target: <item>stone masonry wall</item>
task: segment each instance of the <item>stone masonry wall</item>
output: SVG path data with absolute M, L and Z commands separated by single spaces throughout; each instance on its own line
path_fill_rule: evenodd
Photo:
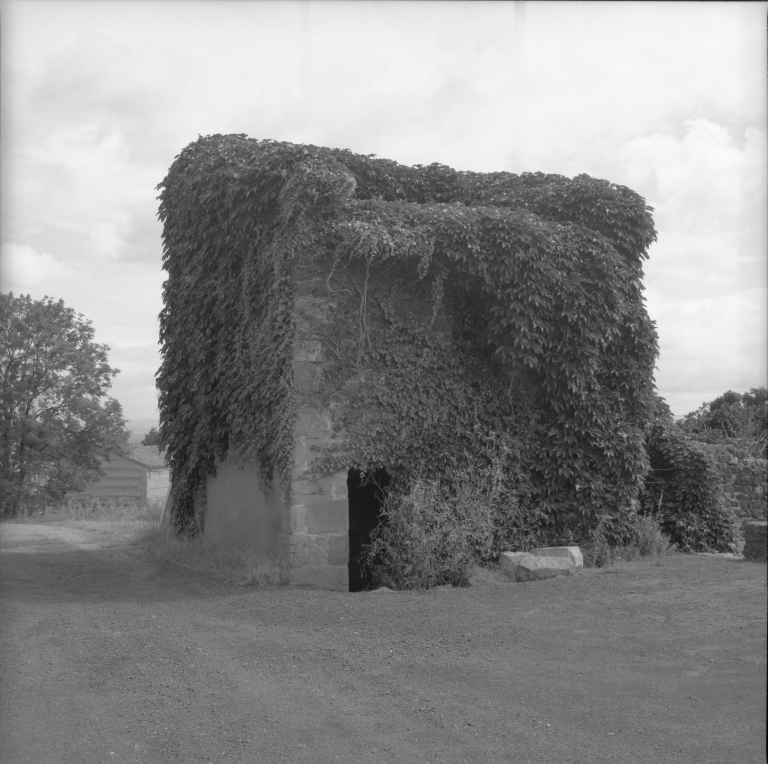
M 713 458 L 722 480 L 720 488 L 727 505 L 731 507 L 744 524 L 752 520 L 765 521 L 768 496 L 768 461 L 764 459 L 749 457 L 745 451 L 733 445 L 725 445 L 698 443 L 700 447 Z
M 329 410 L 324 408 L 317 395 L 323 376 L 324 361 L 321 342 L 314 336 L 335 306 L 326 298 L 317 298 L 305 287 L 296 298 L 297 329 L 294 359 L 294 382 L 297 400 L 297 419 L 294 431 L 294 461 L 291 490 L 289 552 L 289 574 L 291 583 L 313 586 L 325 589 L 348 590 L 349 526 L 349 506 L 346 470 L 329 476 L 319 475 L 311 465 L 324 449 L 338 441 L 340 434 L 334 431 Z

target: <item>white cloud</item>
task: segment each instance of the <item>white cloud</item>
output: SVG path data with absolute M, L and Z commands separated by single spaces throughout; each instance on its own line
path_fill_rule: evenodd
M 146 368 L 132 367 L 121 354 L 121 393 L 136 406 L 154 407 L 151 375 L 161 291 L 161 246 L 155 190 L 177 153 L 200 134 L 242 132 L 252 136 L 343 147 L 411 164 L 437 161 L 461 169 L 586 173 L 631 186 L 655 205 L 660 239 L 646 268 L 649 302 L 662 336 L 659 381 L 677 396 L 710 384 L 697 357 L 724 359 L 740 380 L 730 352 L 736 336 L 753 337 L 762 314 L 735 310 L 748 287 L 765 283 L 765 70 L 765 3 L 450 3 L 119 2 L 4 3 L 2 110 L 2 239 L 27 257 L 27 265 L 10 269 L 86 314 L 118 355 L 129 341 L 148 344 Z M 755 348 L 751 358 L 758 375 L 765 367 L 764 349 Z M 716 368 L 705 373 L 732 388 Z
M 759 286 L 717 297 L 657 302 L 649 297 L 649 313 L 658 322 L 661 352 L 656 379 L 658 388 L 678 417 L 730 389 L 743 392 L 750 388 L 768 384 L 765 356 L 768 345 L 768 295 L 765 286 Z
M 638 137 L 627 143 L 621 157 L 629 183 L 635 188 L 643 190 L 656 210 L 657 225 L 696 230 L 701 234 L 727 229 L 735 229 L 748 217 L 754 218 L 761 198 L 765 193 L 764 175 L 760 171 L 765 165 L 765 131 L 750 127 L 743 132 L 744 146 L 740 148 L 727 128 L 705 119 L 685 120 L 685 135 L 680 140 L 670 131 Z
M 157 341 L 123 340 L 111 344 L 110 361 L 112 366 L 120 369 L 120 373 L 114 380 L 110 394 L 121 402 L 124 412 L 129 412 L 132 418 L 157 418 L 156 400 L 157 396 L 154 380 L 154 376 L 160 365 L 160 353 Z
M 765 383 L 768 346 L 766 339 L 766 165 L 766 130 L 750 127 L 739 134 L 709 120 L 697 119 L 660 131 L 629 140 L 621 154 L 626 183 L 643 194 L 654 207 L 659 239 L 645 268 L 649 313 L 658 323 L 661 349 L 656 384 L 678 416 L 729 389 L 742 391 Z
M 0 273 L 2 291 L 27 294 L 38 300 L 47 295 L 60 300 L 92 322 L 95 330 L 95 341 L 109 346 L 109 364 L 122 372 L 114 379 L 111 395 L 121 401 L 124 411 L 135 417 L 154 417 L 156 405 L 154 375 L 160 365 L 158 315 L 162 307 L 161 292 L 164 275 L 157 265 L 150 269 L 146 262 L 114 261 L 104 258 L 85 267 L 61 262 L 48 253 L 40 253 L 29 245 L 12 242 L 2 245 L 2 269 Z
M 60 278 L 64 271 L 64 266 L 51 255 L 45 252 L 38 252 L 29 245 L 10 242 L 2 245 L 1 256 L 0 280 L 4 292 L 26 293 L 38 290 L 42 285 L 50 283 L 52 279 Z

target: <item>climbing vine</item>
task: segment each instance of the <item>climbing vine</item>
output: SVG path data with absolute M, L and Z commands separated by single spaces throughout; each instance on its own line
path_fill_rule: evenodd
M 641 497 L 644 513 L 657 519 L 666 535 L 683 551 L 706 552 L 731 552 L 737 536 L 738 520 L 732 510 L 724 505 L 718 492 L 719 475 L 709 456 L 689 439 L 680 427 L 669 421 L 658 421 L 649 434 L 647 445 L 651 469 L 647 477 Z
M 178 529 L 194 529 L 195 503 L 218 460 L 253 458 L 287 490 L 290 480 L 295 404 L 292 363 L 296 330 L 295 289 L 301 272 L 325 273 L 325 290 L 338 306 L 326 329 L 326 395 L 343 394 L 335 414 L 346 436 L 319 467 L 354 463 L 367 470 L 382 466 L 401 475 L 439 471 L 463 453 L 479 453 L 490 443 L 512 438 L 520 493 L 553 537 L 586 534 L 600 519 L 620 537 L 624 510 L 637 495 L 648 465 L 644 442 L 650 426 L 657 338 L 642 301 L 642 262 L 655 235 L 649 206 L 631 190 L 582 175 L 572 180 L 559 175 L 459 172 L 441 165 L 411 167 L 347 151 L 254 140 L 239 135 L 202 137 L 180 153 L 160 187 L 160 217 L 164 225 L 165 304 L 161 317 L 162 365 L 159 375 L 162 438 L 168 443 L 174 475 L 173 514 Z

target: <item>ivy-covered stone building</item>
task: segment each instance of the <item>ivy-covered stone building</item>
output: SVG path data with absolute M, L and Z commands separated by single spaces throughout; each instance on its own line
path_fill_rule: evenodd
M 202 533 L 206 544 L 240 545 L 287 565 L 292 583 L 355 590 L 367 583 L 356 559 L 375 519 L 382 489 L 403 490 L 414 475 L 439 477 L 492 453 L 506 458 L 510 493 L 548 539 L 578 541 L 599 522 L 619 536 L 649 465 L 644 444 L 654 413 L 653 371 L 658 342 L 642 298 L 642 263 L 655 236 L 650 207 L 630 189 L 586 176 L 459 172 L 441 165 L 411 167 L 342 150 L 255 140 L 232 135 L 202 137 L 179 154 L 160 187 L 166 279 L 161 326 L 163 361 L 158 379 L 162 433 L 172 467 L 171 518 L 179 533 Z

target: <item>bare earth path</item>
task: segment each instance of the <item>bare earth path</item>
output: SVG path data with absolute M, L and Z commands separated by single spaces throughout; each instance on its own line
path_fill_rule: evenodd
M 211 582 L 143 560 L 134 546 L 110 535 L 108 524 L 4 525 L 0 526 L 2 661 L 0 669 L 0 760 L 4 764 L 206 762 L 500 762 L 519 764 L 606 762 L 749 764 L 765 761 L 766 675 L 766 565 L 707 556 L 669 556 L 658 565 L 640 562 L 532 584 L 483 584 L 468 589 L 420 593 L 334 593 L 297 589 L 255 590 Z

